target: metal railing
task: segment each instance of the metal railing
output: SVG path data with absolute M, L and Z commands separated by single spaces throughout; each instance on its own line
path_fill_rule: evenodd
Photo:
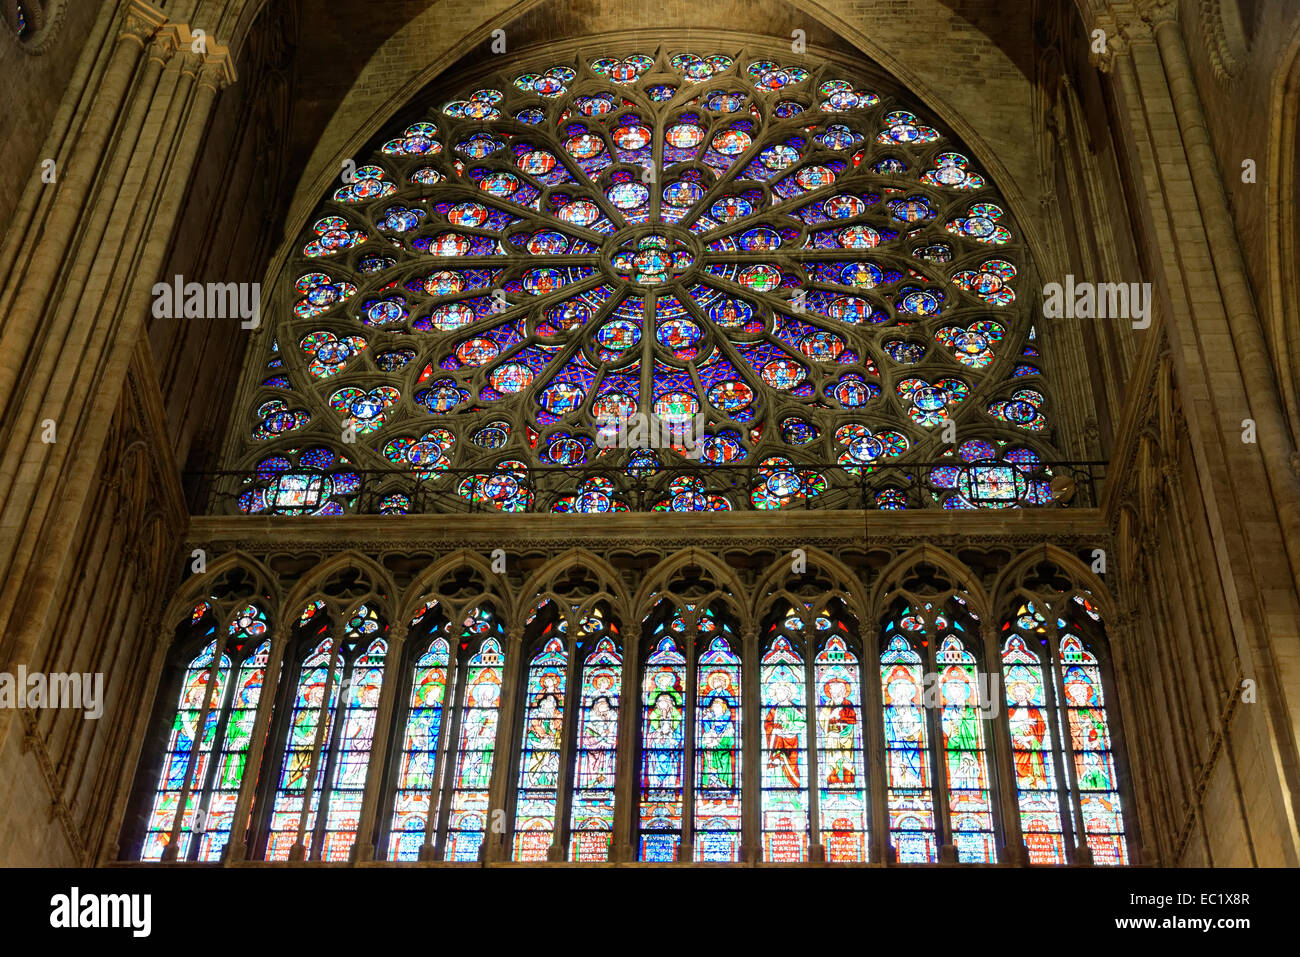
M 187 492 L 195 514 L 313 515 L 331 501 L 331 511 L 346 514 L 501 512 L 550 512 L 566 510 L 562 504 L 587 490 L 589 506 L 618 502 L 618 511 L 705 510 L 723 498 L 732 510 L 755 510 L 754 492 L 767 501 L 785 495 L 784 509 L 881 509 L 889 505 L 876 496 L 889 488 L 889 502 L 911 509 L 953 507 L 953 496 L 977 508 L 1097 507 L 1107 464 L 1099 461 L 1052 461 L 1029 466 L 990 461 L 966 463 L 950 459 L 863 467 L 793 462 L 788 469 L 743 465 L 668 464 L 633 475 L 626 466 L 532 467 L 525 470 L 449 468 L 435 471 L 381 470 L 337 466 L 325 472 L 298 466 L 275 472 L 222 470 L 184 473 Z M 935 468 L 956 468 L 956 488 L 940 488 L 930 479 Z

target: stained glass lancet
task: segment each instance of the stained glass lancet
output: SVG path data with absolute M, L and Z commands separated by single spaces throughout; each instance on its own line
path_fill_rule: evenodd
M 557 820 L 558 797 L 561 780 L 561 746 L 564 727 L 568 658 L 563 641 L 557 635 L 546 642 L 529 663 L 523 720 L 523 736 L 520 762 L 515 823 L 514 859 L 524 861 L 545 861 L 550 853 Z
M 622 659 L 613 640 L 602 636 L 584 661 L 579 702 L 579 721 L 576 764 L 571 814 L 569 860 L 585 862 L 609 860 L 614 826 L 614 801 L 618 727 L 622 674 Z
M 734 861 L 739 859 L 742 836 L 741 768 L 741 663 L 728 638 L 719 633 L 700 656 L 697 674 L 693 844 L 695 861 Z M 709 609 L 701 617 L 701 631 L 704 636 L 704 622 L 709 621 L 714 631 L 720 627 L 713 620 Z
M 760 661 L 760 692 L 762 705 L 761 812 L 763 855 L 765 860 L 788 862 L 807 860 L 809 847 L 809 829 L 806 684 L 803 658 L 795 651 L 788 637 L 777 636 Z
M 443 858 L 452 861 L 477 860 L 490 823 L 490 790 L 500 709 L 504 657 L 497 634 L 500 629 L 494 617 L 481 610 L 466 628 L 476 635 L 484 635 L 478 650 L 469 660 L 459 718 L 460 730 L 455 755 L 449 821 Z
M 684 765 L 686 677 L 685 658 L 671 634 L 664 634 L 657 642 L 647 660 L 642 695 L 641 750 L 642 756 L 639 823 L 640 840 L 639 859 L 645 861 L 678 861 L 681 844 L 685 780 Z
M 419 860 L 420 847 L 425 844 L 430 814 L 436 814 L 438 750 L 442 735 L 448 690 L 454 686 L 449 679 L 450 646 L 445 638 L 436 636 L 415 662 L 402 745 L 391 830 L 389 860 Z
M 140 859 L 159 861 L 176 833 L 177 860 L 219 861 L 232 828 L 234 808 L 243 782 L 252 728 L 257 715 L 270 650 L 265 612 L 252 603 L 238 610 L 228 624 L 224 640 L 212 640 L 189 664 L 184 673 L 178 704 L 163 757 L 163 766 L 154 796 Z M 206 626 L 206 635 L 213 635 L 210 604 L 202 601 L 192 612 L 191 625 Z

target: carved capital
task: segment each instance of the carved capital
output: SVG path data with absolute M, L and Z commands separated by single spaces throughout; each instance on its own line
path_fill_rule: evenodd
M 1138 13 L 1140 17 L 1153 31 L 1166 23 L 1176 23 L 1178 18 L 1177 3 L 1173 0 L 1138 0 Z
M 199 86 L 207 86 L 218 92 L 233 84 L 236 79 L 236 75 L 233 64 L 228 52 L 223 47 L 221 52 L 209 54 L 205 57 L 198 81 Z
M 174 34 L 165 31 L 154 34 L 148 45 L 148 59 L 165 65 L 177 51 Z
M 399 620 L 390 626 L 387 636 L 391 651 L 398 649 L 404 642 L 408 633 L 408 626 L 404 621 Z
M 168 20 L 163 12 L 140 0 L 132 0 L 125 13 L 118 35 L 118 40 L 136 43 L 143 49 L 146 43 Z

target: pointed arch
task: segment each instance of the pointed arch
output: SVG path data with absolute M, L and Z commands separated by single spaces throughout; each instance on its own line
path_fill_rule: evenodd
M 364 577 L 367 590 L 356 594 L 370 594 L 375 604 L 385 612 L 391 622 L 398 592 L 389 572 L 371 557 L 354 550 L 348 550 L 328 557 L 301 578 L 288 593 L 283 606 L 289 615 L 295 614 L 297 609 L 305 607 L 314 599 L 325 599 L 324 589 L 332 582 L 342 577 L 351 569 Z M 347 599 L 329 599 L 330 603 L 340 605 L 347 604 Z
M 878 621 L 884 617 L 891 592 L 900 587 L 906 575 L 919 566 L 930 565 L 947 574 L 952 584 L 964 591 L 981 620 L 986 620 L 991 613 L 991 605 L 988 594 L 978 579 L 967 566 L 948 552 L 924 542 L 910 549 L 883 568 L 870 591 L 870 596 L 867 602 L 871 620 Z
M 467 548 L 460 548 L 436 559 L 423 569 L 404 590 L 404 596 L 398 620 L 408 622 L 427 603 L 429 596 L 443 596 L 442 584 L 456 574 L 466 570 L 481 583 L 481 599 L 464 599 L 474 601 L 493 599 L 499 611 L 515 619 L 518 609 L 519 600 L 512 592 L 507 576 L 493 571 L 492 562 L 479 551 Z
M 214 594 L 220 591 L 228 576 L 235 572 L 243 572 L 252 578 L 254 591 L 267 606 L 266 610 L 272 621 L 278 623 L 282 605 L 281 600 L 282 594 L 275 577 L 261 560 L 247 552 L 236 549 L 208 561 L 206 572 L 187 578 L 167 604 L 162 615 L 163 635 L 171 634 L 187 618 L 198 602 L 211 599 Z
M 738 618 L 740 631 L 744 633 L 750 629 L 752 620 L 749 607 L 737 597 L 745 594 L 748 590 L 742 583 L 733 568 L 714 555 L 693 547 L 680 550 L 663 559 L 646 574 L 631 601 L 636 614 L 634 620 L 645 621 L 651 614 L 665 592 L 690 569 L 698 569 L 704 572 L 706 580 L 712 581 L 714 589 L 710 594 L 718 594 Z
M 985 609 L 991 618 L 1007 613 L 1012 602 L 1017 585 L 1027 571 L 1044 562 L 1049 562 L 1067 576 L 1077 588 L 1084 590 L 1091 596 L 1089 600 L 1097 605 L 1104 619 L 1111 622 L 1118 620 L 1118 609 L 1108 586 L 1078 557 L 1054 544 L 1045 543 L 1020 554 L 999 573 L 992 587 L 992 601 Z
M 579 570 L 590 572 L 592 582 L 600 586 L 596 590 L 606 594 L 616 616 L 623 621 L 631 620 L 631 602 L 622 578 L 606 559 L 585 548 L 577 547 L 567 550 L 551 558 L 531 574 L 520 589 L 514 610 L 515 620 L 522 621 L 535 609 L 529 602 L 535 602 L 537 596 L 547 592 L 562 575 Z

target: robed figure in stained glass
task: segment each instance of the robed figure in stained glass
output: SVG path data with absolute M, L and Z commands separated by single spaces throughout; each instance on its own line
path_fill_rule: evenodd
M 921 750 L 924 727 L 924 717 L 919 706 L 920 691 L 908 668 L 898 664 L 886 681 L 885 736 L 889 749 L 889 759 L 891 767 L 890 786 L 894 788 L 923 788 L 927 786 Z
M 583 787 L 612 787 L 614 783 L 614 766 L 617 742 L 617 714 L 607 696 L 603 694 L 594 699 L 585 715 L 580 735 L 581 764 L 579 778 Z
M 529 757 L 526 779 L 529 787 L 538 788 L 556 787 L 558 780 L 560 759 L 559 753 L 562 717 L 557 706 L 556 696 L 552 693 L 545 693 L 539 700 L 527 728 L 525 750 Z
M 645 737 L 644 747 L 648 757 L 647 775 L 649 788 L 673 788 L 681 786 L 680 770 L 681 750 L 684 743 L 681 697 L 673 686 L 673 674 L 662 673 L 656 676 L 656 691 Z
M 971 677 L 963 668 L 953 666 L 944 675 L 944 706 L 942 714 L 942 723 L 946 749 L 949 756 L 950 786 L 955 789 L 981 789 L 983 785 L 980 763 L 976 754 L 981 748 L 980 719 L 978 710 L 970 705 L 971 691 Z
M 706 755 L 700 784 L 702 788 L 729 788 L 734 786 L 735 754 L 737 743 L 735 715 L 736 697 L 729 675 L 721 670 L 709 675 L 708 691 L 700 718 L 700 748 Z
M 818 723 L 822 733 L 823 750 L 822 754 L 824 781 L 825 786 L 845 786 L 854 784 L 856 779 L 856 763 L 854 753 L 858 715 L 856 707 L 847 700 L 849 688 L 848 683 L 842 679 L 832 678 L 823 685 L 825 703 L 818 708 Z
M 781 681 L 773 685 L 770 690 L 774 702 L 766 709 L 763 724 L 767 748 L 769 752 L 768 767 L 777 767 L 789 785 L 795 788 L 800 787 L 800 775 L 799 760 L 803 719 L 801 710 L 791 704 L 796 693 L 789 683 Z
M 1015 703 L 1008 707 L 1008 720 L 1012 741 L 1014 761 L 1018 787 L 1027 790 L 1038 790 L 1050 786 L 1045 760 L 1047 725 L 1041 709 L 1033 705 L 1034 684 L 1027 680 L 1011 680 L 1007 685 L 1007 695 Z M 1009 677 L 1015 673 L 1015 667 L 1008 673 Z
M 464 790 L 487 790 L 490 786 L 497 715 L 494 710 L 498 702 L 498 686 L 493 672 L 491 677 L 486 677 L 476 686 L 469 689 L 470 699 L 465 715 L 467 727 L 463 737 L 466 763 L 459 787 Z

